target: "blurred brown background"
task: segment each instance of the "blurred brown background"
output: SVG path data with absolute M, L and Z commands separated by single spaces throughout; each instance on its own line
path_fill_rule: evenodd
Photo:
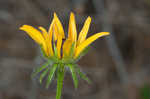
M 101 38 L 91 45 L 92 47 L 88 54 L 80 60 L 79 64 L 83 70 L 88 76 L 92 81 L 91 85 L 80 79 L 79 87 L 76 91 L 74 88 L 70 73 L 68 71 L 65 77 L 64 88 L 63 87 L 62 99 L 150 99 L 150 87 L 149 89 L 150 79 L 149 77 L 150 73 L 150 36 L 150 0 L 0 0 L 0 99 L 55 99 L 56 82 L 52 83 L 49 89 L 45 89 L 44 85 L 40 85 L 36 79 L 31 80 L 31 76 L 32 71 L 36 66 L 40 66 L 43 62 L 39 52 L 38 45 L 24 32 L 19 30 L 19 27 L 24 24 L 31 25 L 35 27 L 39 26 L 43 26 L 48 29 L 50 23 L 54 12 L 57 13 L 65 28 L 67 34 L 67 29 L 70 11 L 72 11 L 75 13 L 76 17 L 78 31 L 79 33 L 87 16 L 92 16 L 92 24 L 90 28 L 89 35 L 92 35 L 93 33 L 105 31 L 111 32 L 111 35 L 108 37 Z

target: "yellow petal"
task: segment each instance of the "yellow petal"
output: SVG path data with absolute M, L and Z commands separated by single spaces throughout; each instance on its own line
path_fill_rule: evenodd
M 44 41 L 44 39 L 40 31 L 39 31 L 31 26 L 27 25 L 22 25 L 24 26 L 20 27 L 20 30 L 22 30 L 26 32 L 27 32 L 28 35 L 39 44 L 41 45 Z
M 63 57 L 70 55 L 69 54 L 72 43 L 73 42 L 69 39 L 65 40 L 65 41 L 63 45 Z
M 46 30 L 46 29 L 40 26 L 39 28 L 42 32 L 44 34 L 42 34 L 45 40 L 46 40 L 50 37 L 48 37 L 48 34 Z
M 71 11 L 69 23 L 68 35 L 68 39 L 70 39 L 74 42 L 76 42 L 77 36 L 76 24 L 75 20 L 75 16 Z
M 45 28 L 41 27 L 38 28 L 42 31 L 44 39 L 45 39 L 46 45 L 45 52 L 46 52 L 48 56 L 53 56 L 53 50 L 51 40 Z
M 26 31 L 28 35 L 40 45 L 42 45 L 43 48 L 45 52 L 47 52 L 46 42 L 45 42 L 44 38 L 41 33 L 41 32 L 31 26 L 27 25 L 22 25 L 24 26 L 20 27 L 20 29 L 25 31 L 25 33 Z M 47 54 L 48 53 L 46 53 L 46 54 Z
M 86 38 L 90 25 L 91 21 L 91 17 L 88 17 L 85 22 L 83 27 L 79 35 L 77 45 L 78 45 L 83 42 Z
M 56 41 L 57 40 L 59 35 L 62 36 L 59 34 L 58 25 L 57 27 L 56 23 L 55 21 L 53 28 L 54 41 Z
M 54 21 L 55 23 L 54 17 L 49 28 L 48 32 L 50 40 L 52 40 L 53 31 L 54 27 Z
M 56 14 L 55 12 L 54 14 L 55 23 L 57 26 L 59 31 L 59 35 L 60 33 L 64 39 L 65 38 L 65 34 L 63 28 L 63 27 L 59 19 Z
M 109 32 L 100 32 L 102 33 L 98 33 L 90 37 L 84 41 L 78 46 L 77 47 L 75 53 L 74 58 L 77 58 L 79 55 L 84 49 L 85 48 L 94 41 L 100 37 L 104 36 L 109 35 Z
M 49 56 L 49 52 L 47 42 L 48 42 L 47 38 L 47 34 L 48 35 L 46 30 L 44 29 L 46 28 L 40 27 L 39 28 L 41 31 L 44 38 L 44 43 L 45 41 L 44 45 L 42 45 L 45 53 L 48 57 Z
M 57 50 L 58 58 L 61 58 L 61 49 L 62 41 L 62 37 L 63 36 L 59 35 L 57 41 Z

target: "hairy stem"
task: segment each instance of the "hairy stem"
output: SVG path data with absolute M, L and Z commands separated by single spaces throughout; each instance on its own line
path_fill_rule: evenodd
M 58 67 L 57 74 L 57 88 L 56 99 L 61 99 L 61 94 L 63 85 L 64 75 L 64 65 L 60 64 Z

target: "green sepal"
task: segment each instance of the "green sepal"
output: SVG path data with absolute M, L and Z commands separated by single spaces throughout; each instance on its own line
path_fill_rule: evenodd
M 39 73 L 48 67 L 49 64 L 50 66 L 51 62 L 52 61 L 49 61 L 43 65 L 42 66 L 35 69 L 35 72 L 34 70 L 31 76 L 33 78 L 34 77 Z
M 89 46 L 85 48 L 75 60 L 75 62 L 79 61 L 83 56 L 87 54 L 90 48 L 90 46 Z
M 59 60 L 54 56 L 52 56 L 47 59 L 53 63 L 57 63 Z
M 71 47 L 69 51 L 69 55 L 68 56 L 65 52 L 64 55 L 63 59 L 64 63 L 72 63 L 73 61 L 73 57 L 75 49 L 75 43 L 72 43 Z
M 54 64 L 51 68 L 49 73 L 48 76 L 46 86 L 46 88 L 48 88 L 51 82 L 56 70 L 57 66 L 57 64 Z
M 54 56 L 57 57 L 58 57 L 58 54 L 55 42 L 53 42 L 54 50 Z
M 78 86 L 78 80 L 74 66 L 75 65 L 69 64 L 68 65 L 69 67 L 71 72 L 74 84 L 74 85 L 77 90 Z
M 48 58 L 43 49 L 43 47 L 44 46 L 40 45 L 40 49 L 42 54 L 44 57 Z
M 63 70 L 65 69 L 63 65 L 61 63 L 58 67 L 57 74 L 57 86 L 56 99 L 60 99 L 61 98 L 61 94 L 63 85 L 64 75 L 65 71 Z M 61 67 L 61 65 L 62 65 L 62 66 Z
M 49 68 L 45 68 L 47 69 L 41 73 L 39 81 L 40 81 L 40 85 L 42 82 L 43 78 L 47 75 Z
M 80 68 L 76 65 L 76 67 L 75 67 L 77 72 L 81 78 L 88 82 L 90 84 L 91 84 L 91 80 L 82 72 Z
M 75 43 L 72 43 L 69 54 L 70 58 L 72 58 L 74 54 L 75 48 Z
M 43 49 L 42 45 L 40 45 L 41 52 L 44 57 L 45 58 L 51 61 L 56 61 L 57 59 L 57 49 L 55 45 L 55 42 L 54 45 L 54 56 L 47 56 Z

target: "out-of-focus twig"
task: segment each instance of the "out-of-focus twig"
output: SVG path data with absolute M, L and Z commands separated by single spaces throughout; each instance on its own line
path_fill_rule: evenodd
M 103 30 L 109 32 L 110 32 L 110 36 L 108 38 L 107 36 L 106 42 L 107 40 L 107 45 L 108 45 L 111 56 L 112 56 L 115 63 L 116 69 L 120 77 L 120 79 L 123 85 L 127 84 L 128 82 L 128 74 L 125 67 L 125 63 L 122 56 L 117 44 L 116 40 L 115 39 L 115 35 L 114 37 L 113 32 L 111 24 L 111 20 L 110 19 L 112 18 L 109 18 L 109 14 L 107 10 L 107 9 L 104 8 L 104 1 L 102 0 L 93 0 L 95 8 L 98 14 L 101 14 L 101 17 L 103 14 L 103 17 L 102 17 L 104 21 L 103 26 Z

